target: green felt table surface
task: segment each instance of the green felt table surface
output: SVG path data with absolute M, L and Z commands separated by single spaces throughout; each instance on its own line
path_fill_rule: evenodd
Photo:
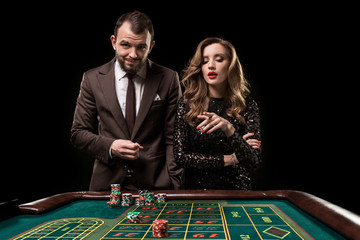
M 169 220 L 169 239 L 192 239 L 196 238 L 205 239 L 316 239 L 346 239 L 333 230 L 306 213 L 287 200 L 169 200 L 165 203 L 152 206 L 137 206 L 133 205 L 129 207 L 121 206 L 114 208 L 108 208 L 105 200 L 78 200 L 43 214 L 35 215 L 19 215 L 0 222 L 0 239 L 102 239 L 151 239 L 151 224 L 153 219 L 160 218 Z M 144 222 L 140 223 L 128 223 L 126 218 L 127 212 L 135 210 L 142 213 Z M 81 229 L 71 235 L 63 235 L 72 228 L 76 228 L 81 225 L 89 226 L 94 224 L 92 229 L 80 235 Z M 45 226 L 58 230 L 48 234 L 42 235 L 40 230 Z M 39 235 L 35 234 L 36 230 Z

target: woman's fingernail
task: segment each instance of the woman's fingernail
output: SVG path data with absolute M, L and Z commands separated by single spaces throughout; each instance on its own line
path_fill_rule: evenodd
M 203 131 L 205 130 L 201 130 L 201 133 L 205 132 Z
M 210 134 L 210 131 L 208 131 L 207 134 Z
M 195 128 L 198 130 L 201 128 L 198 126 Z
M 254 135 L 256 133 L 252 132 L 251 135 Z

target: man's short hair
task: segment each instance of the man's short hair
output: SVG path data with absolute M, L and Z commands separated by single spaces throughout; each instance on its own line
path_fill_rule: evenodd
M 147 29 L 148 30 L 151 36 L 151 43 L 154 39 L 154 30 L 152 22 L 150 18 L 145 14 L 139 11 L 135 10 L 135 11 L 127 13 L 124 14 L 120 16 L 116 23 L 115 30 L 114 28 L 114 33 L 115 39 L 117 36 L 117 32 L 124 22 L 129 21 L 131 25 L 131 29 L 133 33 L 138 34 L 144 33 Z

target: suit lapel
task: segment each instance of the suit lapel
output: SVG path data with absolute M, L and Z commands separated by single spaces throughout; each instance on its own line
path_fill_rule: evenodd
M 101 88 L 106 102 L 120 128 L 127 138 L 130 138 L 130 134 L 128 129 L 126 123 L 125 119 L 122 113 L 120 105 L 118 104 L 118 100 L 116 94 L 115 83 L 114 60 L 112 60 L 109 64 L 108 68 L 103 68 L 99 70 L 99 72 L 98 76 L 100 88 Z
M 162 78 L 162 76 L 161 72 L 156 69 L 150 60 L 148 60 L 148 64 L 147 75 L 146 77 L 144 90 L 139 110 L 131 136 L 131 139 L 135 139 L 134 138 L 144 121 L 154 100 L 160 83 Z

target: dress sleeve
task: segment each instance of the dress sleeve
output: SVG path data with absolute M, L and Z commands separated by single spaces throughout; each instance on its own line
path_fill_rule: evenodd
M 245 126 L 239 122 L 241 121 L 236 120 L 234 125 L 236 130 L 234 134 L 228 140 L 230 145 L 233 149 L 235 153 L 240 165 L 242 165 L 248 169 L 255 169 L 261 162 L 261 147 L 255 149 L 251 146 L 244 140 L 240 130 L 241 127 Z M 260 124 L 259 109 L 257 104 L 254 100 L 250 100 L 247 105 L 247 107 L 244 112 L 243 115 L 246 124 L 245 129 L 245 133 L 254 133 L 253 139 L 261 140 L 260 129 Z
M 182 97 L 179 101 L 177 109 L 177 113 L 175 121 L 174 146 L 173 148 L 175 160 L 178 166 L 184 168 L 220 168 L 224 167 L 224 159 L 223 155 L 219 154 L 204 154 L 194 153 L 191 149 L 188 138 L 188 133 L 190 127 L 184 119 L 184 116 L 186 112 L 186 106 L 185 101 Z

